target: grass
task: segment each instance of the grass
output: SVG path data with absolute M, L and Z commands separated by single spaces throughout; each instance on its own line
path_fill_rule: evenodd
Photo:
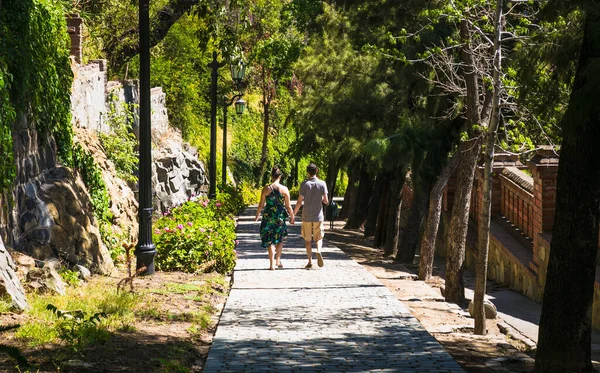
M 50 295 L 28 294 L 29 308 L 26 312 L 26 320 L 19 328 L 9 331 L 16 342 L 5 348 L 16 346 L 13 360 L 24 369 L 31 368 L 18 362 L 19 355 L 15 353 L 26 346 L 43 350 L 60 346 L 60 350 L 50 357 L 44 359 L 58 367 L 65 361 L 72 359 L 76 356 L 85 356 L 89 346 L 94 346 L 93 351 L 104 344 L 108 352 L 112 343 L 127 334 L 134 338 L 139 331 L 143 335 L 149 322 L 153 326 L 165 325 L 169 328 L 181 323 L 179 327 L 187 331 L 190 343 L 195 343 L 199 337 L 205 337 L 207 329 L 213 324 L 212 316 L 217 310 L 211 303 L 214 295 L 224 295 L 228 286 L 225 276 L 217 274 L 204 274 L 190 277 L 188 282 L 181 281 L 179 277 L 173 282 L 145 282 L 146 287 L 135 293 L 117 291 L 115 279 L 98 276 L 94 276 L 90 282 L 82 282 L 77 287 L 74 280 L 65 295 Z M 161 372 L 190 372 L 175 356 L 160 356 Z M 13 308 L 8 300 L 0 298 L 0 314 L 8 312 Z M 75 320 L 62 314 L 67 311 L 71 311 L 70 315 L 81 315 Z M 47 305 L 52 305 L 62 312 L 53 312 L 47 309 Z M 96 320 L 92 320 L 95 314 L 103 314 Z M 41 361 L 37 360 L 32 367 L 37 367 Z M 189 353 L 189 347 L 185 353 L 178 354 L 182 356 Z M 5 355 L 13 350 L 5 350 Z M 188 301 L 198 302 L 193 304 Z
M 48 304 L 52 304 L 60 310 L 80 310 L 88 316 L 100 312 L 106 313 L 107 317 L 101 319 L 96 328 L 100 334 L 96 335 L 94 330 L 86 330 L 83 337 L 95 340 L 100 340 L 106 338 L 105 331 L 111 329 L 119 329 L 126 325 L 131 325 L 135 320 L 135 310 L 139 301 L 139 295 L 124 292 L 118 293 L 114 287 L 110 288 L 103 279 L 76 288 L 68 287 L 66 295 L 45 295 L 29 296 L 29 302 L 31 307 L 27 312 L 34 320 L 24 325 L 16 332 L 16 337 L 27 342 L 29 346 L 34 347 L 49 343 L 56 342 L 60 334 L 60 320 L 50 311 L 46 309 Z
M 0 297 L 0 314 L 3 314 L 11 311 L 13 307 L 11 301 L 7 298 L 2 297 L 1 299 Z

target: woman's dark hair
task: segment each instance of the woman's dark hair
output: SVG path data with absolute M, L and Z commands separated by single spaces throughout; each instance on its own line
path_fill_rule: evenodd
M 274 168 L 273 166 L 271 173 L 271 177 L 274 179 L 276 179 L 282 175 L 282 173 L 279 167 L 275 166 Z

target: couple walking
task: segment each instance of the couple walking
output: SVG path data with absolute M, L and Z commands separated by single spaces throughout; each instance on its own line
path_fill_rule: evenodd
M 306 168 L 308 177 L 301 185 L 298 200 L 292 212 L 288 188 L 280 184 L 282 174 L 278 167 L 273 168 L 271 174 L 271 183 L 263 188 L 260 201 L 255 218 L 256 222 L 259 218 L 261 210 L 265 207 L 263 212 L 260 230 L 261 240 L 261 246 L 268 249 L 270 267 L 269 270 L 274 270 L 274 263 L 278 268 L 282 268 L 281 257 L 283 246 L 283 238 L 287 235 L 286 218 L 290 216 L 290 223 L 295 225 L 295 217 L 299 209 L 303 205 L 301 235 L 304 239 L 308 259 L 308 263 L 305 268 L 312 269 L 312 241 L 316 241 L 316 251 L 317 263 L 320 268 L 324 265 L 321 252 L 324 227 L 323 204 L 328 204 L 327 187 L 324 181 L 317 178 L 318 167 L 312 162 Z

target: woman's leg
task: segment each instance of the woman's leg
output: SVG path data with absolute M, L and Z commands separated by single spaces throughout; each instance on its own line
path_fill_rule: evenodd
M 283 245 L 283 241 L 282 241 L 276 244 L 276 257 L 275 264 L 279 267 L 281 266 L 282 268 L 281 262 L 281 258 Z
M 274 256 L 274 249 L 273 251 L 274 245 L 270 245 L 266 248 L 268 248 L 269 261 L 270 267 L 269 265 L 269 270 L 273 270 L 274 268 L 273 264 Z

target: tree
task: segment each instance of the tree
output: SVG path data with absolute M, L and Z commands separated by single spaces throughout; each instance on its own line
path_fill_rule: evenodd
M 492 90 L 492 110 L 490 114 L 490 122 L 485 134 L 486 140 L 484 155 L 483 194 L 482 210 L 478 227 L 478 255 L 476 271 L 476 284 L 474 298 L 474 314 L 475 324 L 474 333 L 481 335 L 486 334 L 484 299 L 486 288 L 490 228 L 492 196 L 492 173 L 496 135 L 500 119 L 500 106 L 502 82 L 500 77 L 501 73 L 502 51 L 500 43 L 503 30 L 502 25 L 502 0 L 497 0 L 494 21 L 494 32 L 492 50 L 493 57 Z
M 598 79 L 600 75 L 600 7 L 595 3 L 569 1 L 562 4 L 552 2 L 547 6 L 562 6 L 566 14 L 576 4 L 584 12 L 583 35 L 574 82 L 567 111 L 561 121 L 563 132 L 557 186 L 555 217 L 543 300 L 535 367 L 536 372 L 564 372 L 569 371 L 592 372 L 591 353 L 591 316 L 600 220 L 600 172 L 600 157 L 598 145 L 600 141 L 600 108 L 595 100 L 600 94 L 600 85 Z

